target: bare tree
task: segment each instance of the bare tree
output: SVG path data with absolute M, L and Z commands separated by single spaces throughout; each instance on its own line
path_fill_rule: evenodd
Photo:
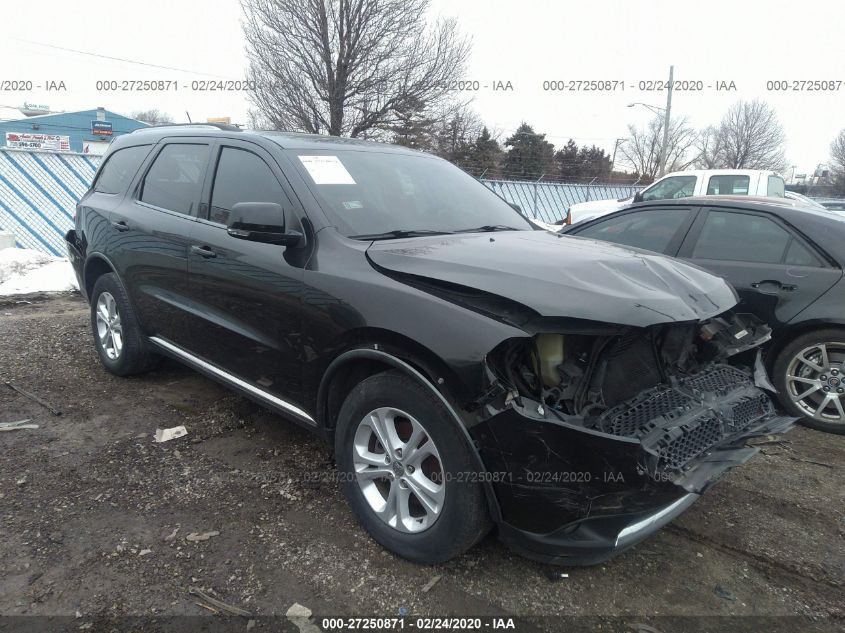
M 664 116 L 658 115 L 646 126 L 639 129 L 632 125 L 628 125 L 629 135 L 627 142 L 619 145 L 620 160 L 646 179 L 652 179 L 659 173 L 661 144 L 663 140 Z M 667 150 L 666 172 L 678 171 L 688 168 L 696 158 L 690 158 L 691 151 L 697 140 L 697 134 L 690 126 L 686 118 L 677 118 L 670 121 Z
M 832 161 L 834 164 L 834 168 L 839 171 L 845 172 L 845 129 L 843 129 L 832 143 L 830 148 Z
M 705 169 L 715 169 L 725 167 L 722 163 L 724 159 L 724 152 L 723 137 L 718 127 L 710 125 L 699 133 L 695 146 L 697 156 L 694 163 L 697 167 Z
M 845 129 L 843 129 L 831 144 L 830 150 L 831 154 L 832 171 L 834 190 L 837 195 L 845 195 Z
M 463 75 L 471 43 L 460 34 L 455 19 L 439 20 L 429 27 L 424 19 L 430 0 L 242 0 L 250 79 L 255 87 L 250 96 L 261 115 L 275 128 L 356 137 L 381 131 L 401 122 L 401 116 L 420 108 L 433 109 L 451 98 L 450 83 Z
M 173 118 L 168 114 L 157 109 L 150 109 L 144 110 L 135 111 L 129 116 L 136 120 L 145 122 L 151 125 L 164 124 L 173 122 Z
M 730 108 L 718 126 L 708 128 L 701 134 L 698 146 L 699 152 L 697 163 L 706 168 L 762 169 L 782 170 L 786 164 L 784 151 L 785 135 L 774 110 L 765 102 L 758 100 L 752 101 L 739 101 Z
M 472 144 L 481 133 L 484 126 L 478 115 L 466 104 L 451 104 L 446 110 L 439 113 L 438 118 L 438 123 L 435 127 L 435 152 L 440 156 L 453 162 L 461 162 Z

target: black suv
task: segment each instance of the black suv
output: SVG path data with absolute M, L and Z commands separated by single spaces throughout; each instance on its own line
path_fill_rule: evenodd
M 750 458 L 749 437 L 785 431 L 793 420 L 779 416 L 749 370 L 726 363 L 726 358 L 766 342 L 770 330 L 751 316 L 730 313 L 737 296 L 726 282 L 694 266 L 663 256 L 539 231 L 496 194 L 446 161 L 399 147 L 338 138 L 199 126 L 161 126 L 116 138 L 76 212 L 75 227 L 65 238 L 80 285 L 89 302 L 95 347 L 106 369 L 121 376 L 149 370 L 157 354 L 171 356 L 316 432 L 333 446 L 344 491 L 356 516 L 376 540 L 403 557 L 426 564 L 446 560 L 473 545 L 496 524 L 500 538 L 522 553 L 545 561 L 578 564 L 596 563 L 644 538 L 679 514 L 728 469 Z

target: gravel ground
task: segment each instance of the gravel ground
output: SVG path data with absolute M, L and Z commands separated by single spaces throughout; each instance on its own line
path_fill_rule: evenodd
M 86 305 L 78 295 L 16 297 L 0 300 L 0 423 L 29 418 L 40 428 L 0 433 L 0 623 L 67 625 L 69 630 L 105 630 L 101 623 L 122 621 L 121 630 L 151 630 L 173 621 L 195 630 L 225 620 L 211 616 L 216 606 L 188 591 L 192 588 L 257 616 L 225 621 L 237 630 L 300 630 L 284 614 L 296 602 L 321 615 L 479 615 L 515 617 L 518 630 L 558 630 L 564 623 L 571 629 L 642 632 L 688 630 L 841 630 L 845 625 L 845 473 L 845 438 L 798 427 L 722 480 L 698 504 L 662 532 L 601 567 L 564 569 L 569 578 L 551 579 L 552 568 L 519 558 L 491 537 L 459 559 L 435 567 L 417 566 L 384 551 L 358 527 L 332 478 L 333 469 L 326 447 L 305 431 L 169 360 L 149 375 L 122 380 L 103 371 L 93 350 Z M 182 425 L 189 435 L 160 445 L 151 441 L 156 428 Z M 59 417 L 2 383 L 10 380 L 62 410 Z

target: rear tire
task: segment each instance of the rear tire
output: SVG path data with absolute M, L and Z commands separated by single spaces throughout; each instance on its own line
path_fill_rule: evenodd
M 466 440 L 442 402 L 425 387 L 398 371 L 388 371 L 365 379 L 354 388 L 341 407 L 335 437 L 336 460 L 342 479 L 344 492 L 356 517 L 371 536 L 382 545 L 402 557 L 418 563 L 436 564 L 453 558 L 471 547 L 489 532 L 491 525 L 480 475 L 472 460 Z
M 837 329 L 822 329 L 798 336 L 781 350 L 773 364 L 773 381 L 783 406 L 791 415 L 800 416 L 800 423 L 813 429 L 838 434 L 845 434 L 845 331 Z
M 108 371 L 119 376 L 125 376 L 144 372 L 152 368 L 157 360 L 146 337 L 141 330 L 125 289 L 115 273 L 108 273 L 98 277 L 91 294 L 91 324 L 95 347 L 101 362 Z

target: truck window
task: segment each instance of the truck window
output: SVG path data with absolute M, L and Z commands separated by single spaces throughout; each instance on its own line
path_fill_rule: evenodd
M 750 176 L 742 175 L 715 175 L 710 177 L 707 190 L 706 195 L 749 195 Z
M 697 180 L 697 176 L 674 176 L 665 178 L 659 181 L 644 191 L 643 196 L 643 201 L 680 198 L 692 196 L 694 194 L 695 186 Z
M 774 175 L 768 176 L 767 194 L 765 195 L 772 197 L 785 197 L 785 184 L 782 177 Z

